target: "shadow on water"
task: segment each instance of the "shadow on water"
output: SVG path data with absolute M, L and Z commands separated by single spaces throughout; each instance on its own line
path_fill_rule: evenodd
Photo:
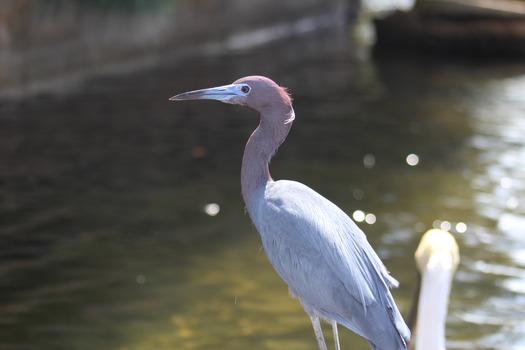
M 244 213 L 238 177 L 244 142 L 257 124 L 257 115 L 251 110 L 210 102 L 169 104 L 167 98 L 182 91 L 224 84 L 248 74 L 266 74 L 292 90 L 297 117 L 293 130 L 271 165 L 274 178 L 293 178 L 308 184 L 352 214 L 356 209 L 372 215 L 360 225 L 401 286 L 394 294 L 402 310 L 407 311 L 414 279 L 413 254 L 422 232 L 433 226 L 450 225 L 460 245 L 462 261 L 452 292 L 447 331 L 448 349 L 517 349 L 525 346 L 524 312 L 525 268 L 524 254 L 525 168 L 524 113 L 525 67 L 517 64 L 476 65 L 395 58 L 375 61 L 340 28 L 317 32 L 218 57 L 198 57 L 130 74 L 98 77 L 67 93 L 45 94 L 19 100 L 4 100 L 0 105 L 0 247 L 0 348 L 4 349 L 212 349 L 310 349 L 316 347 L 308 319 L 266 261 L 258 236 Z M 342 343 L 367 350 L 366 343 L 349 332 L 342 332 Z M 207 215 L 204 206 L 216 202 L 221 209 L 216 216 Z M 419 162 L 413 167 L 406 163 L 408 154 L 417 155 Z M 468 227 L 465 233 L 455 227 L 460 221 Z

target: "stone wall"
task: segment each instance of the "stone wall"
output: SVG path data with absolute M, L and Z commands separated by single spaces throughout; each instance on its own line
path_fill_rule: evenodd
M 347 15 L 348 4 L 358 2 L 354 0 L 141 0 L 5 0 L 0 3 L 0 94 L 26 92 L 42 86 L 68 78 L 85 76 L 107 68 L 134 64 L 168 55 L 173 56 L 182 55 L 193 48 L 224 42 L 229 36 L 256 29 L 315 16 L 332 16 L 335 20 Z

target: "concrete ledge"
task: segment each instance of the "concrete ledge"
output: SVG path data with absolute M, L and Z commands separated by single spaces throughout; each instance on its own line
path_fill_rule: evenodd
M 110 67 L 126 66 L 148 62 L 168 56 L 175 57 L 198 47 L 221 47 L 231 36 L 282 23 L 291 23 L 302 18 L 322 15 L 329 16 L 335 20 L 344 15 L 346 4 L 355 0 L 169 0 L 123 1 L 100 0 L 84 1 L 63 0 L 50 2 L 46 0 L 9 0 L 0 3 L 0 95 L 24 93 L 69 79 L 77 79 Z

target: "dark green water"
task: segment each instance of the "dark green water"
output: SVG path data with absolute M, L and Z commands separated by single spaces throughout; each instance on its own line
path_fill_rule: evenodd
M 168 97 L 183 91 L 229 83 L 244 75 L 264 74 L 291 88 L 297 117 L 290 135 L 271 165 L 273 177 L 300 180 L 325 195 L 350 214 L 357 210 L 375 215 L 375 224 L 359 223 L 391 272 L 402 284 L 393 294 L 404 314 L 408 311 L 415 276 L 413 254 L 424 230 L 449 223 L 460 246 L 462 260 L 454 280 L 447 326 L 448 349 L 525 349 L 525 65 L 513 63 L 479 64 L 408 58 L 370 59 L 366 48 L 355 44 L 345 30 L 337 29 L 312 33 L 217 57 L 199 57 L 166 64 L 130 74 L 99 77 L 66 91 L 31 96 L 21 100 L 1 100 L 0 104 L 0 349 L 316 349 L 309 319 L 268 264 L 258 236 L 243 209 L 238 175 L 244 143 L 259 121 L 252 110 L 210 102 L 170 103 Z M 342 348 L 367 349 L 365 341 L 341 328 Z M 207 215 L 205 206 L 215 202 L 221 209 L 216 216 Z M 410 153 L 418 156 L 420 162 L 411 167 L 405 160 Z M 458 223 L 466 224 L 466 232 L 455 230 Z

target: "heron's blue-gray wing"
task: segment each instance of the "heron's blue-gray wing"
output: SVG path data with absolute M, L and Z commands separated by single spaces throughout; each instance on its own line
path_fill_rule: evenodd
M 383 347 L 378 341 L 391 347 L 394 337 L 409 338 L 409 332 L 389 292 L 389 288 L 399 284 L 390 275 L 368 242 L 365 235 L 346 214 L 335 205 L 305 185 L 292 181 L 280 181 L 269 183 L 264 194 L 265 200 L 252 218 L 261 235 L 264 246 L 269 259 L 276 270 L 288 284 L 291 290 L 301 301 L 306 309 L 310 308 L 320 315 L 334 320 L 370 340 L 374 340 L 376 346 Z

